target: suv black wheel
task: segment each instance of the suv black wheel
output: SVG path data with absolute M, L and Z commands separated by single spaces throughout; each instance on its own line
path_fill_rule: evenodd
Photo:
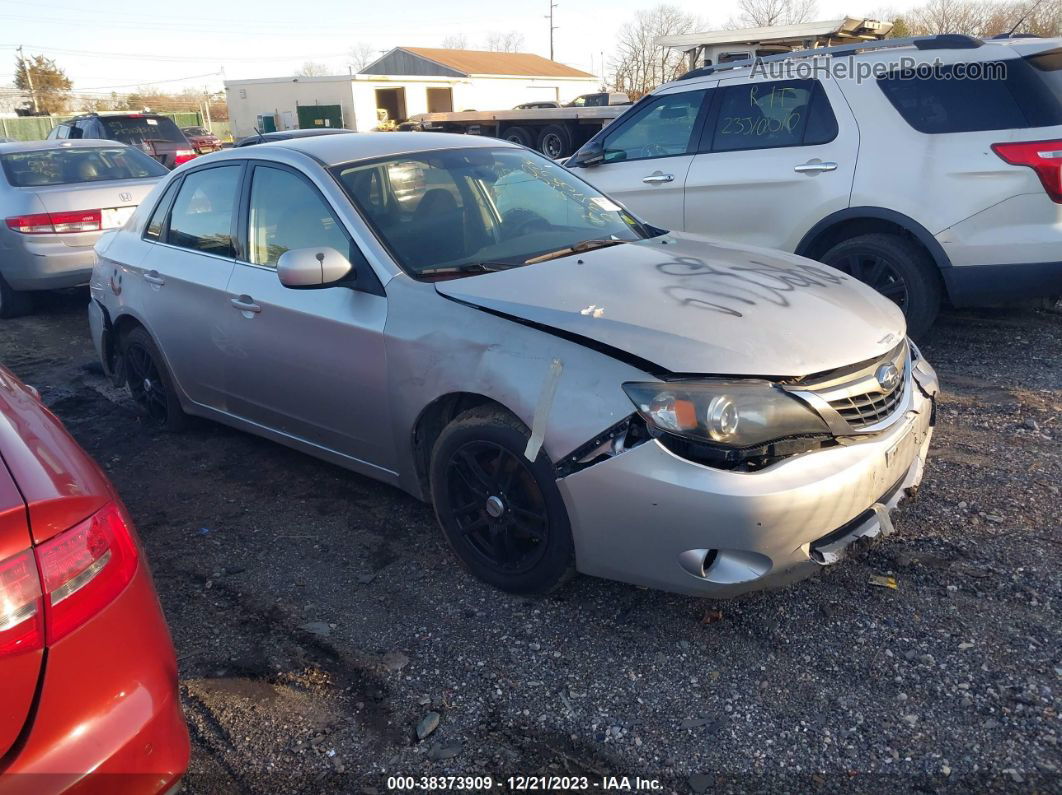
M 822 262 L 840 270 L 867 284 L 898 305 L 906 317 L 909 335 L 917 338 L 924 335 L 932 325 L 939 311 L 942 293 L 940 279 L 936 266 L 927 252 L 914 242 L 899 235 L 884 233 L 873 233 L 858 236 L 845 240 L 833 246 L 820 258 Z
M 184 427 L 186 419 L 162 356 L 150 335 L 141 326 L 131 329 L 122 339 L 122 352 L 127 386 L 134 401 L 149 420 L 170 430 L 179 430 Z
M 31 294 L 14 290 L 0 274 L 0 318 L 12 318 L 27 314 L 32 310 L 33 303 Z
M 480 407 L 464 412 L 443 430 L 434 448 L 430 468 L 431 490 L 437 518 L 449 543 L 466 567 L 482 580 L 504 591 L 523 594 L 546 594 L 559 586 L 574 573 L 574 554 L 569 521 L 551 461 L 541 450 L 533 463 L 524 456 L 529 433 L 525 426 L 509 414 L 495 407 Z
M 551 124 L 543 128 L 537 137 L 537 147 L 539 151 L 552 159 L 556 159 L 568 156 L 572 151 L 572 142 L 570 133 L 564 126 Z

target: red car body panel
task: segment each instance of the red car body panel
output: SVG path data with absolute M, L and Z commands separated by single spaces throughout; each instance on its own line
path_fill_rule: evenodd
M 173 646 L 142 550 L 137 542 L 137 562 L 131 578 L 114 599 L 68 634 L 43 649 L 0 656 L 0 795 L 51 792 L 160 792 L 171 788 L 187 768 L 190 746 L 177 695 L 177 668 Z M 109 503 L 123 507 L 103 473 L 29 389 L 0 366 L 0 562 L 74 527 Z

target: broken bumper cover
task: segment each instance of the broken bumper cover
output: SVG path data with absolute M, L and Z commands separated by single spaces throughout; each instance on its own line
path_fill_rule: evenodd
M 558 481 L 570 514 L 578 569 L 583 573 L 687 594 L 722 597 L 782 585 L 807 577 L 823 566 L 841 559 L 852 542 L 893 531 L 888 514 L 921 479 L 932 432 L 933 403 L 938 384 L 932 368 L 919 357 L 921 372 L 916 368 L 915 379 L 919 385 L 906 412 L 887 430 L 870 438 L 796 456 L 754 473 L 715 469 L 678 457 L 654 439 Z

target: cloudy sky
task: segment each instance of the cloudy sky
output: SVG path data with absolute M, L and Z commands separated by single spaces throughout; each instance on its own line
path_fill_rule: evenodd
M 517 30 L 524 35 L 524 50 L 548 56 L 548 0 L 445 0 L 400 0 L 396 2 L 367 2 L 363 0 L 229 0 L 221 2 L 146 3 L 142 0 L 61 0 L 33 4 L 22 0 L 0 0 L 0 55 L 14 70 L 15 47 L 23 43 L 27 55 L 41 53 L 55 59 L 73 79 L 79 92 L 126 92 L 144 84 L 177 90 L 189 87 L 221 88 L 222 80 L 291 74 L 306 61 L 320 62 L 336 73 L 346 72 L 349 48 L 361 41 L 381 51 L 396 46 L 440 46 L 447 35 L 465 35 L 471 48 L 479 48 L 490 32 Z M 653 0 L 556 0 L 556 60 L 600 74 L 601 51 L 607 60 L 617 30 L 639 10 L 650 7 Z M 720 27 L 737 14 L 737 0 L 693 3 L 680 1 L 675 3 L 708 22 L 709 27 Z M 871 14 L 882 4 L 818 0 L 817 20 Z M 13 78 L 0 70 L 0 86 Z M 902 9 L 914 3 L 900 1 L 894 6 Z

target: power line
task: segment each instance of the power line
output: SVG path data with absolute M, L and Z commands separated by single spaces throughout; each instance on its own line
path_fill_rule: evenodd
M 218 76 L 223 73 L 219 71 L 185 77 L 161 80 L 141 81 L 131 83 L 106 86 L 89 87 L 76 90 L 87 92 L 120 88 L 137 87 L 143 87 L 163 83 L 172 83 L 201 78 Z
M 202 56 L 174 56 L 157 54 L 104 52 L 54 47 L 44 47 L 37 45 L 24 45 L 27 49 L 44 52 L 85 57 L 97 57 L 111 59 L 119 58 L 142 59 L 173 62 L 233 61 L 248 62 L 284 61 L 347 57 L 347 53 L 298 55 L 250 57 L 233 57 L 213 53 Z M 17 50 L 20 45 L 0 44 L 0 49 Z

